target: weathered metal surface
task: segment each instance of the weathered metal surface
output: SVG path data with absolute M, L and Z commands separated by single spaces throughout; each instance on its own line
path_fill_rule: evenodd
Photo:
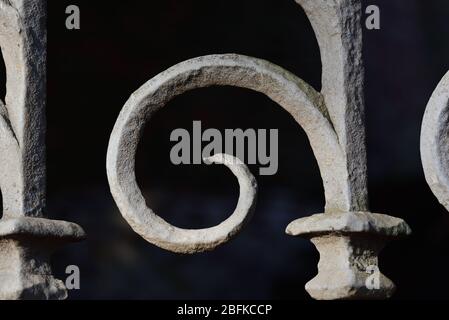
M 5 63 L 7 74 L 7 93 L 5 102 L 0 101 L 0 188 L 3 200 L 3 216 L 0 222 L 0 299 L 63 299 L 68 295 L 63 283 L 52 276 L 49 260 L 51 252 L 66 242 L 77 241 L 85 237 L 84 231 L 77 225 L 72 223 L 45 219 L 45 116 L 46 88 L 46 2 L 42 0 L 0 0 L 0 46 Z
M 226 85 L 246 88 L 263 93 L 290 113 L 299 125 L 305 130 L 318 163 L 325 191 L 325 213 L 293 222 L 287 229 L 287 233 L 312 239 L 320 252 L 319 275 L 305 286 L 311 296 L 317 299 L 376 299 L 390 297 L 394 291 L 394 284 L 379 272 L 379 285 L 369 289 L 365 284 L 371 275 L 367 270 L 378 269 L 378 253 L 387 240 L 410 234 L 411 230 L 402 219 L 369 213 L 368 203 L 363 90 L 364 77 L 362 55 L 361 0 L 296 0 L 304 9 L 314 28 L 320 48 L 323 68 L 323 85 L 320 93 L 292 74 L 266 61 L 234 54 L 205 56 L 180 63 L 152 79 L 131 96 L 120 114 L 111 136 L 107 160 L 108 175 L 112 193 L 121 212 L 136 232 L 153 244 L 172 251 L 188 253 L 212 249 L 234 235 L 221 225 L 213 228 L 196 231 L 179 229 L 168 224 L 147 207 L 135 179 L 134 160 L 137 147 L 144 125 L 151 120 L 153 114 L 168 103 L 174 97 L 192 89 L 215 85 L 220 86 Z M 234 230 L 240 229 L 242 221 L 235 221 Z M 242 215 L 250 215 L 248 209 Z
M 442 80 L 434 92 L 430 100 L 426 109 L 422 125 L 421 140 L 421 157 L 426 179 L 431 189 L 442 205 L 449 211 L 449 73 L 447 73 Z

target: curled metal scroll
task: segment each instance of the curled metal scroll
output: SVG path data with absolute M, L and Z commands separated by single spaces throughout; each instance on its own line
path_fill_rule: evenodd
M 442 205 L 449 211 L 449 71 L 442 80 L 434 92 L 427 106 L 422 125 L 421 140 L 421 157 L 426 179 L 431 189 Z
M 244 164 L 227 165 L 239 179 L 240 189 L 239 205 L 233 215 L 223 223 L 212 228 L 196 230 L 181 229 L 171 225 L 155 214 L 147 205 L 135 178 L 135 153 L 145 125 L 157 111 L 163 107 L 173 98 L 189 90 L 211 86 L 234 86 L 251 89 L 263 93 L 288 111 L 303 128 L 308 136 L 319 165 L 325 189 L 327 205 L 331 207 L 344 207 L 348 202 L 348 183 L 345 158 L 338 142 L 337 136 L 327 116 L 321 95 L 297 77 L 277 66 L 263 60 L 234 54 L 203 56 L 183 62 L 158 75 L 146 83 L 131 96 L 121 112 L 111 135 L 107 157 L 107 172 L 112 194 L 122 214 L 134 230 L 149 242 L 168 250 L 176 252 L 189 253 L 210 250 L 227 240 L 239 230 L 254 206 L 255 196 L 255 181 Z M 221 162 L 214 158 L 215 162 Z
M 319 273 L 305 288 L 316 299 L 368 299 L 389 297 L 394 291 L 394 284 L 381 274 L 380 290 L 366 292 L 365 283 L 369 274 L 353 261 L 359 261 L 363 265 L 377 265 L 379 251 L 386 239 L 409 234 L 411 230 L 403 220 L 388 216 L 369 213 L 365 143 L 363 86 L 364 80 L 362 53 L 362 4 L 360 0 L 295 0 L 305 11 L 313 27 L 320 49 L 322 64 L 322 88 L 320 94 L 299 78 L 277 66 L 263 60 L 234 54 L 205 56 L 182 62 L 153 78 L 132 95 L 121 112 L 111 137 L 108 153 L 107 167 L 111 190 L 122 214 L 134 230 L 150 242 L 168 250 L 191 253 L 214 248 L 231 237 L 230 230 L 238 230 L 246 219 L 235 219 L 225 227 L 220 225 L 210 229 L 196 230 L 183 230 L 170 225 L 148 208 L 136 182 L 134 169 L 135 153 L 144 126 L 158 110 L 174 97 L 192 89 L 210 86 L 236 86 L 261 92 L 285 109 L 306 132 L 320 170 L 325 192 L 325 213 L 295 221 L 287 231 L 291 235 L 312 238 L 320 254 Z M 249 211 L 239 213 L 241 218 L 249 215 Z

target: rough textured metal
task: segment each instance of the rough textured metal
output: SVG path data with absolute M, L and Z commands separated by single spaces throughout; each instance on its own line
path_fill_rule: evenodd
M 275 65 L 263 60 L 234 54 L 214 55 L 196 58 L 181 63 L 160 74 L 149 81 L 131 96 L 120 114 L 111 137 L 108 158 L 108 171 L 112 174 L 114 166 L 123 166 L 129 171 L 121 177 L 117 177 L 117 181 L 131 179 L 130 173 L 134 174 L 134 167 L 128 163 L 128 157 L 133 158 L 137 142 L 143 126 L 143 122 L 149 121 L 154 113 L 176 96 L 193 89 L 211 86 L 234 86 L 251 89 L 263 93 L 276 102 L 292 115 L 297 122 L 303 127 L 308 136 L 320 167 L 323 178 L 328 208 L 348 208 L 350 202 L 348 190 L 350 189 L 345 157 L 339 145 L 337 136 L 328 118 L 321 95 L 303 81 L 292 74 Z M 127 161 L 121 160 L 119 154 L 127 157 Z
M 123 215 L 137 232 L 150 242 L 169 250 L 180 252 L 192 252 L 212 249 L 222 242 L 215 239 L 229 239 L 229 226 L 220 225 L 212 229 L 198 230 L 183 230 L 170 225 L 158 217 L 148 208 L 136 182 L 134 170 L 134 158 L 144 124 L 150 120 L 152 115 L 176 96 L 193 89 L 215 85 L 226 85 L 242 87 L 262 92 L 285 108 L 305 129 L 311 140 L 319 162 L 329 182 L 324 185 L 332 205 L 344 205 L 347 201 L 345 190 L 348 188 L 346 179 L 338 179 L 345 177 L 345 162 L 341 151 L 337 143 L 337 138 L 328 119 L 322 114 L 322 100 L 317 92 L 295 76 L 268 62 L 248 57 L 230 54 L 231 55 L 215 55 L 197 58 L 179 64 L 160 74 L 148 82 L 132 95 L 121 112 L 110 139 L 107 161 L 108 175 L 112 194 Z M 240 229 L 241 225 L 234 225 L 231 229 Z M 253 207 L 252 203 L 244 209 L 249 213 L 248 209 Z
M 318 267 L 318 275 L 306 285 L 306 290 L 314 299 L 377 299 L 388 298 L 394 293 L 395 285 L 378 271 L 379 286 L 369 289 L 365 284 L 371 275 L 368 271 L 374 268 L 378 270 L 378 254 L 386 242 L 393 238 L 410 234 L 411 230 L 404 221 L 390 216 L 371 214 L 368 207 L 364 117 L 362 40 L 361 17 L 361 0 L 296 0 L 304 9 L 311 22 L 318 40 L 322 62 L 322 95 L 338 138 L 338 143 L 345 156 L 348 185 L 347 196 L 349 200 L 347 208 L 326 206 L 325 213 L 292 222 L 287 228 L 288 234 L 310 238 L 320 253 L 320 261 Z
M 336 132 L 346 160 L 348 185 L 347 196 L 347 204 L 343 207 L 326 205 L 326 212 L 339 212 L 364 211 L 368 210 L 367 172 L 366 163 L 364 115 L 364 71 L 362 55 L 363 43 L 362 39 L 361 18 L 361 0 L 296 0 L 302 7 L 310 20 L 319 44 L 322 63 L 322 94 L 331 120 Z
M 306 284 L 306 289 L 312 297 L 323 300 L 344 299 L 382 299 L 391 297 L 395 289 L 393 282 L 379 272 L 378 254 L 389 240 L 410 234 L 411 230 L 403 220 L 384 215 L 364 212 L 318 214 L 292 222 L 287 228 L 287 235 L 309 237 L 320 253 L 320 260 L 318 266 L 318 275 Z M 370 288 L 367 284 L 369 276 L 373 276 L 373 272 L 378 287 Z
M 369 214 L 368 206 L 364 118 L 361 4 L 360 0 L 296 0 L 304 9 L 314 28 L 321 51 L 323 70 L 323 86 L 320 94 L 303 81 L 285 70 L 266 61 L 234 54 L 206 56 L 183 62 L 156 76 L 133 94 L 120 114 L 111 137 L 107 160 L 108 174 L 112 193 L 122 213 L 134 229 L 150 242 L 170 250 L 190 253 L 205 249 L 202 239 L 205 235 L 189 231 L 193 236 L 185 241 L 179 241 L 186 231 L 171 226 L 157 216 L 147 207 L 135 181 L 134 158 L 144 124 L 151 119 L 152 115 L 174 97 L 192 89 L 215 85 L 221 86 L 225 85 L 243 87 L 263 93 L 288 111 L 306 132 L 318 163 L 325 190 L 325 213 L 308 218 L 295 221 L 288 227 L 287 233 L 312 239 L 321 254 L 318 276 L 305 287 L 315 299 L 387 298 L 394 292 L 394 284 L 382 274 L 379 288 L 372 290 L 363 285 L 370 275 L 366 270 L 372 267 L 378 267 L 377 254 L 387 240 L 411 233 L 404 221 L 389 216 Z M 205 248 L 212 249 L 220 243 L 212 241 Z M 225 231 L 219 227 L 212 231 L 221 234 Z
M 228 167 L 237 178 L 240 188 L 240 194 L 236 208 L 231 216 L 218 225 L 210 228 L 192 230 L 178 228 L 170 224 L 158 216 L 147 206 L 144 198 L 136 182 L 134 172 L 134 160 L 136 141 L 142 129 L 143 122 L 132 128 L 133 133 L 129 131 L 128 121 L 135 121 L 134 116 L 139 114 L 130 109 L 131 113 L 122 114 L 112 136 L 108 153 L 108 175 L 113 196 L 123 216 L 135 231 L 149 242 L 167 250 L 180 253 L 192 253 L 210 250 L 232 238 L 242 227 L 250 217 L 254 210 L 257 193 L 257 182 L 245 164 L 238 159 L 229 155 L 220 154 L 204 159 L 210 163 L 222 164 Z M 131 104 L 135 106 L 140 104 Z
M 422 125 L 421 142 L 421 157 L 426 179 L 431 189 L 442 205 L 449 211 L 449 71 L 442 80 L 433 94 L 427 106 Z
M 137 232 L 152 243 L 176 252 L 194 252 L 193 248 L 202 249 L 211 249 L 220 244 L 212 240 L 208 246 L 203 243 L 204 233 L 190 231 L 195 241 L 183 235 L 186 231 L 175 228 L 158 219 L 154 223 L 155 215 L 147 207 L 135 180 L 134 167 L 134 156 L 144 124 L 150 120 L 152 115 L 176 96 L 192 89 L 216 85 L 234 86 L 251 89 L 263 93 L 287 110 L 306 131 L 315 154 L 322 174 L 328 207 L 346 208 L 349 204 L 348 183 L 346 161 L 338 142 L 338 138 L 334 131 L 326 113 L 321 95 L 296 76 L 266 61 L 239 55 L 230 54 L 200 57 L 183 62 L 160 74 L 148 82 L 132 95 L 119 116 L 110 140 L 107 163 L 108 175 L 112 193 L 123 215 Z M 215 239 L 214 233 L 227 233 L 221 228 L 206 231 Z
M 0 101 L 0 188 L 3 200 L 3 216 L 0 222 L 0 299 L 59 299 L 68 296 L 63 283 L 52 276 L 49 264 L 49 257 L 52 251 L 65 242 L 79 240 L 85 236 L 83 230 L 78 226 L 71 223 L 44 219 L 45 207 L 45 112 L 46 90 L 46 11 L 45 0 L 0 0 L 0 46 L 6 67 L 7 75 L 7 93 L 5 102 Z

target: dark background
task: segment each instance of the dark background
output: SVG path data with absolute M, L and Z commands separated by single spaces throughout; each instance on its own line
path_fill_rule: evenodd
M 232 212 L 238 198 L 238 186 L 232 175 L 223 167 L 193 166 L 172 166 L 169 160 L 169 134 L 175 127 L 191 130 L 192 120 L 201 120 L 204 128 L 279 128 L 279 173 L 273 177 L 257 176 L 260 192 L 256 214 L 251 222 L 236 239 L 213 252 L 191 256 L 183 256 L 164 251 L 147 243 L 131 230 L 118 211 L 108 189 L 105 162 L 109 136 L 120 110 L 130 95 L 149 79 L 178 62 L 201 55 L 217 53 L 238 53 L 266 59 L 291 71 L 319 90 L 321 71 L 319 51 L 312 29 L 302 9 L 292 0 L 195 0 L 107 1 L 49 0 L 47 145 L 48 149 L 48 213 L 53 218 L 70 220 L 82 224 L 89 236 L 88 241 L 68 247 L 54 256 L 54 271 L 62 279 L 67 264 L 77 264 L 81 270 L 81 290 L 69 292 L 72 299 L 176 299 L 246 298 L 309 299 L 303 285 L 316 274 L 318 254 L 308 241 L 287 236 L 284 232 L 286 226 L 295 219 L 323 211 L 324 195 L 318 168 L 304 133 L 285 111 L 260 94 L 237 88 L 210 88 L 193 91 L 175 99 L 153 119 L 139 148 L 137 176 L 148 202 L 157 213 L 177 226 L 195 228 L 216 225 Z M 381 270 L 399 286 L 394 299 L 448 299 L 449 215 L 433 196 L 424 180 L 419 153 L 420 126 L 425 107 L 432 92 L 449 67 L 449 2 L 445 0 L 369 0 L 363 5 L 377 4 L 381 10 L 381 31 L 365 31 L 366 111 L 370 203 L 372 211 L 401 217 L 409 223 L 414 232 L 412 237 L 392 243 L 381 254 Z M 65 7 L 74 3 L 81 8 L 81 31 L 65 30 Z

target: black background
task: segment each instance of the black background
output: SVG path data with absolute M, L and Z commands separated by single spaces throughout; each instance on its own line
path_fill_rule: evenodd
M 69 292 L 72 299 L 240 299 L 309 299 L 303 285 L 316 274 L 318 254 L 308 241 L 289 237 L 283 232 L 288 223 L 300 217 L 323 211 L 324 197 L 319 171 L 304 132 L 284 110 L 260 94 L 237 88 L 211 88 L 192 91 L 174 100 L 158 114 L 146 131 L 137 158 L 137 177 L 149 204 L 161 216 L 180 227 L 200 228 L 215 225 L 232 212 L 238 198 L 238 187 L 231 174 L 221 167 L 195 166 L 172 166 L 169 160 L 170 132 L 178 127 L 191 130 L 192 120 L 201 120 L 204 128 L 279 128 L 279 173 L 273 177 L 257 176 L 260 192 L 256 213 L 252 221 L 235 240 L 213 252 L 191 256 L 175 255 L 150 245 L 133 232 L 120 215 L 109 192 L 106 175 L 105 162 L 109 136 L 119 112 L 129 96 L 145 82 L 174 64 L 197 56 L 216 53 L 239 53 L 269 60 L 296 74 L 319 90 L 321 71 L 319 50 L 311 27 L 302 9 L 292 0 L 220 0 L 84 1 L 48 0 L 48 99 L 47 118 L 48 214 L 53 218 L 70 220 L 81 224 L 90 236 L 88 241 L 68 247 L 54 256 L 54 272 L 63 279 L 66 264 L 77 264 L 81 270 L 81 290 Z M 399 286 L 394 299 L 448 299 L 449 215 L 433 196 L 424 180 L 419 153 L 420 126 L 425 107 L 432 92 L 449 67 L 449 2 L 445 0 L 363 0 L 364 7 L 373 3 L 381 8 L 381 31 L 364 31 L 364 52 L 366 72 L 366 112 L 370 205 L 372 211 L 401 217 L 409 223 L 414 232 L 412 237 L 392 243 L 381 254 L 381 270 Z M 65 7 L 74 3 L 81 8 L 81 31 L 65 30 Z

